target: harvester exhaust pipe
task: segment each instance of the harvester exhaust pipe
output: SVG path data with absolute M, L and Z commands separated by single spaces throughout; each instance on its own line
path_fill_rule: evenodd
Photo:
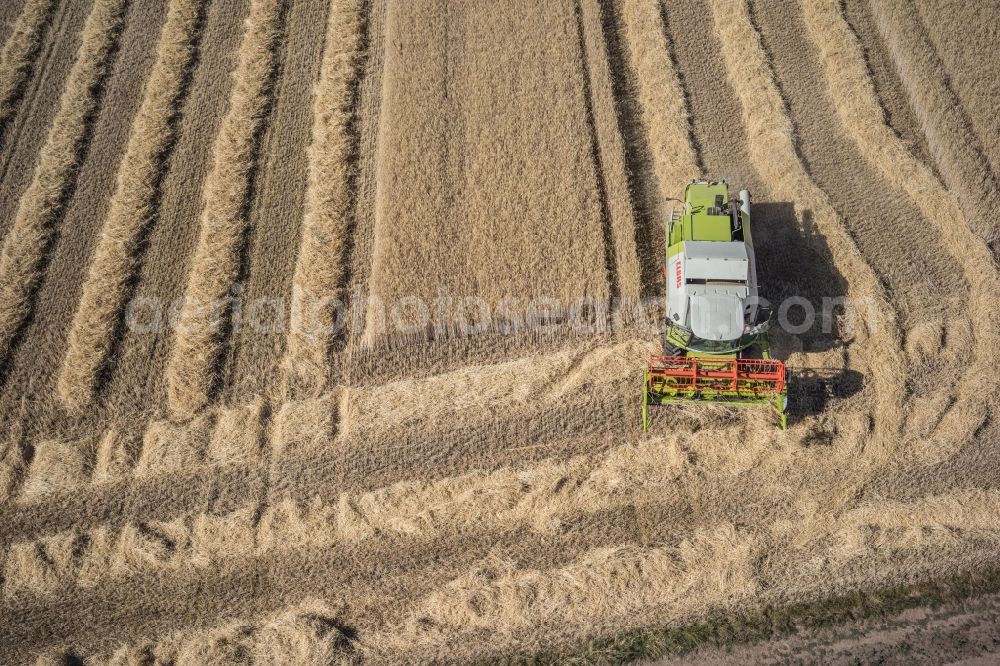
M 751 204 L 750 197 L 750 193 L 746 190 L 740 190 L 739 193 L 740 209 L 746 216 L 745 220 L 750 218 L 750 208 Z

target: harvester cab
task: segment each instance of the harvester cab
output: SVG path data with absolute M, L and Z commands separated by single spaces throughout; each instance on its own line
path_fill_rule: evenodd
M 767 334 L 772 312 L 759 304 L 756 266 L 750 226 L 750 194 L 744 189 L 731 201 L 726 181 L 693 181 L 685 188 L 683 205 L 673 207 L 667 220 L 665 264 L 667 319 L 663 355 L 651 357 L 644 373 L 642 413 L 644 431 L 648 426 L 648 407 L 687 401 L 712 401 L 731 406 L 771 406 L 776 411 L 781 429 L 787 427 L 787 396 L 786 369 L 782 362 L 770 358 Z

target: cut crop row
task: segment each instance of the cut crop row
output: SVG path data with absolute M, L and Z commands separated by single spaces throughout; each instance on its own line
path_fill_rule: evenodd
M 287 5 L 286 0 L 254 0 L 247 20 L 228 109 L 215 143 L 213 168 L 206 179 L 200 234 L 191 269 L 183 308 L 166 374 L 170 410 L 176 415 L 189 417 L 208 404 L 217 380 L 217 368 L 223 346 L 228 312 L 227 297 L 239 277 L 248 224 L 247 205 L 258 155 L 258 146 L 270 108 L 278 50 L 281 42 Z
M 172 0 L 160 38 L 156 60 L 118 172 L 118 181 L 74 318 L 58 386 L 61 398 L 69 407 L 80 408 L 92 402 L 101 370 L 108 361 L 127 298 L 129 285 L 134 278 L 141 238 L 156 216 L 157 194 L 175 134 L 179 108 L 193 61 L 203 18 L 204 4 L 198 0 Z

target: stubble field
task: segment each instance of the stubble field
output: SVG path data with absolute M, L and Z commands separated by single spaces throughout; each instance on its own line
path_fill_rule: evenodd
M 589 641 L 883 590 L 994 572 L 1000 565 L 1000 470 L 997 426 L 1000 152 L 994 99 L 1000 60 L 985 48 L 1000 9 L 916 0 L 550 0 L 11 0 L 0 5 L 0 656 L 3 663 L 373 663 L 486 661 L 541 653 L 575 655 Z M 662 220 L 691 178 L 723 178 L 754 193 L 754 235 L 764 296 L 799 304 L 771 344 L 792 370 L 790 430 L 778 433 L 770 414 L 699 406 L 657 411 L 647 434 L 638 422 L 642 366 L 660 344 Z M 820 309 L 803 323 L 803 303 Z

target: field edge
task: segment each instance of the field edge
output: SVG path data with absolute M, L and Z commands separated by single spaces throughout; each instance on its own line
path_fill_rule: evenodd
M 726 648 L 789 637 L 802 630 L 830 627 L 866 620 L 886 619 L 910 609 L 927 606 L 934 608 L 944 604 L 962 601 L 1000 592 L 1000 567 L 994 566 L 981 572 L 965 573 L 946 578 L 931 579 L 903 586 L 888 587 L 784 605 L 768 605 L 757 611 L 718 613 L 701 622 L 686 624 L 647 627 L 591 638 L 584 642 L 539 652 L 510 654 L 490 663 L 545 666 L 559 664 L 618 664 L 683 656 L 705 646 Z

